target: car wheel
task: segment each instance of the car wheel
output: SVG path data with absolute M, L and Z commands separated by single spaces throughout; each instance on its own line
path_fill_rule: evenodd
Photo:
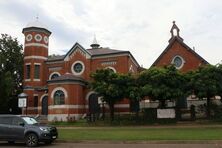
M 26 141 L 25 141 L 27 146 L 30 147 L 34 147 L 38 145 L 38 138 L 36 134 L 32 133 L 28 134 L 26 137 Z

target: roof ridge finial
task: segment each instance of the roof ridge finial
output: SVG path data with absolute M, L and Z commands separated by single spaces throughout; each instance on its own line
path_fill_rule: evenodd
M 176 25 L 176 21 L 175 20 L 172 22 L 173 24 L 170 30 L 171 36 L 170 40 L 168 41 L 171 42 L 172 40 L 172 39 L 176 38 L 182 41 L 184 40 L 181 38 L 179 33 L 180 31 L 179 27 Z
M 36 21 L 39 21 L 39 14 L 37 13 L 36 17 Z
M 93 44 L 98 44 L 96 37 L 96 36 L 95 32 L 94 35 Z
M 100 45 L 98 43 L 96 38 L 96 34 L 94 33 L 93 43 L 90 45 L 93 49 L 99 48 Z

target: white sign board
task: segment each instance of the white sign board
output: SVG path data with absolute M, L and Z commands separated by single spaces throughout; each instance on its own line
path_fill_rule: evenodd
M 27 99 L 25 98 L 19 98 L 18 101 L 18 107 L 20 108 L 27 107 Z
M 175 118 L 175 116 L 176 118 L 175 109 L 157 109 L 157 118 Z

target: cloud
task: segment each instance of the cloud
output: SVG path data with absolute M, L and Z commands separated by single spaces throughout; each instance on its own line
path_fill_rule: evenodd
M 31 1 L 23 0 L 12 0 L 8 1 L 0 1 L 0 12 L 1 32 L 5 31 L 18 37 L 22 43 L 24 38 L 21 32 L 22 28 L 38 14 L 42 22 L 47 25 L 52 33 L 50 41 L 50 53 L 61 54 L 70 49 L 75 42 L 79 42 L 87 49 L 92 42 L 94 32 L 98 41 L 101 46 L 119 49 L 129 50 L 143 67 L 149 67 L 156 59 L 165 48 L 167 46 L 170 35 L 169 31 L 173 20 L 175 20 L 180 29 L 180 33 L 184 40 L 191 48 L 195 46 L 198 53 L 208 61 L 213 64 L 220 62 L 222 53 L 220 49 L 222 37 L 222 30 L 220 26 L 222 26 L 222 2 L 215 0 L 188 0 L 184 1 L 178 0 L 163 0 L 159 1 L 147 0 L 113 0 L 109 1 L 103 0 L 66 0 L 62 1 L 58 0 L 35 0 Z

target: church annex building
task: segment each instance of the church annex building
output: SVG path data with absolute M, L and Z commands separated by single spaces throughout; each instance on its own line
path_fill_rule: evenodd
M 27 110 L 23 108 L 23 114 L 36 115 L 47 115 L 48 121 L 66 121 L 70 118 L 77 120 L 94 110 L 95 106 L 100 106 L 101 101 L 97 96 L 95 92 L 87 88 L 86 85 L 90 78 L 90 73 L 94 72 L 98 69 L 107 68 L 119 73 L 138 73 L 141 68 L 136 60 L 129 51 L 114 49 L 100 47 L 95 38 L 90 49 L 86 49 L 76 42 L 65 55 L 59 56 L 48 56 L 48 50 L 49 38 L 51 33 L 43 24 L 36 20 L 36 21 L 29 23 L 22 31 L 25 37 L 24 50 L 24 68 L 23 91 L 27 96 Z M 171 32 L 171 39 L 169 40 L 169 44 L 153 64 L 152 66 L 162 66 L 170 64 L 175 64 L 176 68 L 186 72 L 187 71 L 195 69 L 204 64 L 208 64 L 209 63 L 188 46 L 185 44 L 179 34 L 179 29 L 174 22 L 170 32 Z M 115 110 L 121 113 L 129 113 L 130 103 L 126 100 L 125 100 L 115 105 Z

